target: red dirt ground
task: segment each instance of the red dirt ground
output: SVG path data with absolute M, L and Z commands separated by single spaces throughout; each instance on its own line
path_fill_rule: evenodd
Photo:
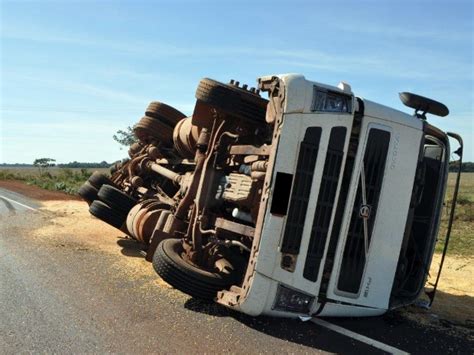
M 12 180 L 0 180 L 0 188 L 4 188 L 15 192 L 20 193 L 27 197 L 41 201 L 56 201 L 77 200 L 81 200 L 79 196 L 71 195 L 62 192 L 45 190 L 33 185 L 28 185 L 22 181 Z

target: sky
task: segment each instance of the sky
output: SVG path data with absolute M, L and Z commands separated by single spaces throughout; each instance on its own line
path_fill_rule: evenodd
M 32 163 L 34 159 L 42 157 L 54 158 L 58 163 L 114 161 L 125 157 L 127 153 L 111 138 L 116 131 L 132 125 L 142 117 L 148 103 L 154 100 L 165 102 L 189 115 L 193 111 L 195 90 L 200 79 L 207 76 L 226 83 L 233 78 L 254 87 L 257 77 L 270 74 L 299 73 L 311 80 L 335 86 L 341 81 L 349 82 L 355 95 L 410 113 L 398 98 L 398 92 L 409 91 L 441 101 L 449 107 L 450 115 L 444 118 L 430 116 L 428 120 L 441 129 L 460 133 L 465 141 L 464 161 L 474 161 L 473 0 L 389 1 L 380 0 L 338 1 L 125 1 L 0 1 L 0 163 Z

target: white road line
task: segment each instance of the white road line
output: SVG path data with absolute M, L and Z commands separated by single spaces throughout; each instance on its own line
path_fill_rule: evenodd
M 409 353 L 388 345 L 375 340 L 365 336 L 344 328 L 328 322 L 318 318 L 312 318 L 311 320 L 312 322 L 328 329 L 344 335 L 352 338 L 358 341 L 362 342 L 371 346 L 392 354 L 409 354 Z
M 1 195 L 0 194 L 0 198 L 8 201 L 19 205 L 30 210 L 36 211 L 36 209 L 26 205 L 14 200 Z

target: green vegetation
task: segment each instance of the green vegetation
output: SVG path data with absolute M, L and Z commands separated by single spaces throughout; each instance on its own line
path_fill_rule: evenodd
M 43 174 L 46 170 L 48 168 L 54 166 L 55 159 L 49 158 L 40 158 L 35 160 L 33 163 L 33 167 L 34 166 L 39 169 L 40 174 Z
M 125 130 L 119 130 L 113 135 L 113 139 L 122 146 L 129 148 L 133 143 L 139 142 L 138 141 L 138 140 L 135 136 L 132 127 L 128 126 Z
M 61 168 L 85 168 L 90 169 L 97 168 L 101 169 L 102 168 L 109 168 L 112 164 L 105 161 L 99 162 L 80 162 L 74 161 L 69 163 L 49 164 L 47 167 L 49 168 L 55 166 Z M 25 164 L 21 163 L 9 164 L 4 163 L 0 164 L 0 169 L 4 169 L 8 168 L 9 169 L 26 168 L 37 167 L 39 163 L 44 163 L 43 159 L 49 159 L 47 158 L 40 158 L 42 159 L 37 159 L 33 162 L 37 164 Z M 54 159 L 51 160 L 54 161 Z
M 59 168 L 48 168 L 39 170 L 32 168 L 27 168 L 5 169 L 0 168 L 0 180 L 20 180 L 30 185 L 34 185 L 47 190 L 60 191 L 70 194 L 76 194 L 80 186 L 88 179 L 92 172 L 84 168 L 79 169 Z

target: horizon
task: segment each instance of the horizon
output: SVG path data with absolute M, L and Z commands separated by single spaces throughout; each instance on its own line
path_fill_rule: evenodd
M 119 130 L 133 125 L 142 117 L 149 102 L 157 100 L 171 105 L 188 115 L 192 113 L 195 89 L 201 77 L 209 77 L 225 82 L 235 79 L 254 87 L 257 76 L 293 72 L 303 74 L 307 79 L 331 85 L 346 81 L 352 86 L 354 94 L 410 114 L 412 110 L 404 106 L 397 97 L 399 92 L 410 91 L 444 103 L 451 111 L 447 118 L 429 116 L 428 121 L 443 130 L 460 133 L 465 142 L 464 161 L 474 161 L 473 9 L 472 1 L 402 1 L 380 5 L 378 1 L 365 1 L 356 4 L 339 1 L 329 3 L 296 1 L 290 4 L 277 1 L 227 3 L 223 2 L 190 0 L 171 2 L 24 2 L 2 1 L 0 11 L 1 27 L 0 164 L 28 163 L 41 156 L 56 159 L 58 165 L 73 162 L 117 161 L 127 156 L 127 151 L 111 138 Z

